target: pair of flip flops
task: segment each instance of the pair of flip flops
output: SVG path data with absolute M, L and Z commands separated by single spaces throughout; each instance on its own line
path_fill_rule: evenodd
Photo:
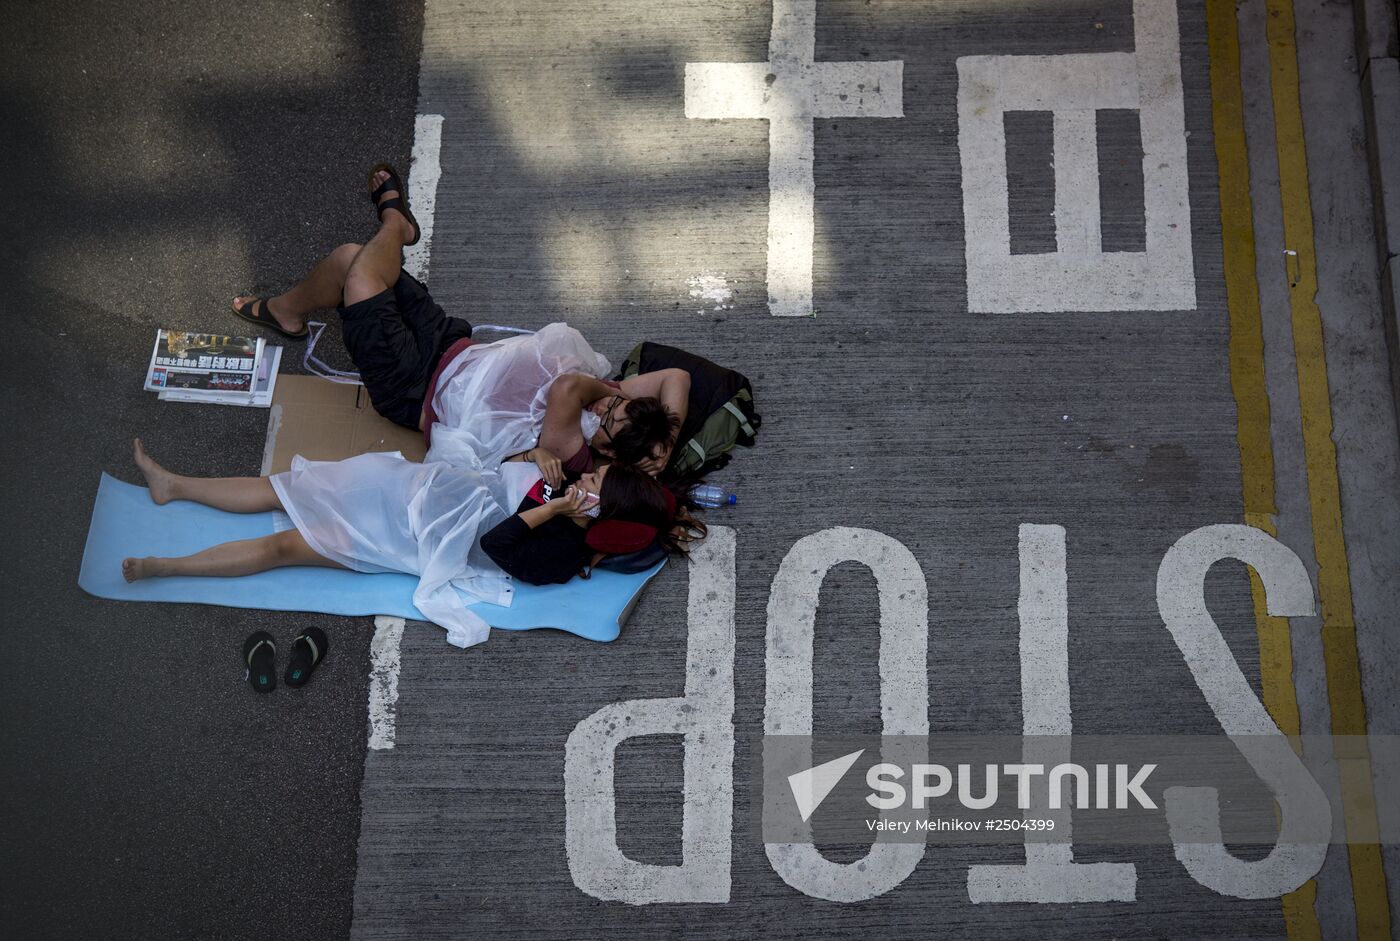
M 396 169 L 390 163 L 378 163 L 370 170 L 368 180 L 370 202 L 375 205 L 378 217 L 382 221 L 385 210 L 396 209 L 403 214 L 414 230 L 413 240 L 403 243 L 407 246 L 416 245 L 421 239 L 422 231 L 409 206 L 406 187 Z M 260 327 L 271 329 L 289 339 L 298 340 L 307 338 L 310 329 L 304 326 L 300 331 L 288 331 L 279 324 L 269 309 L 267 299 L 254 298 L 239 306 L 235 304 L 231 307 L 235 315 Z M 376 187 L 373 178 L 381 171 L 387 173 L 389 178 Z M 396 191 L 399 195 L 393 198 L 380 201 L 382 196 L 388 191 Z
M 247 680 L 254 690 L 261 693 L 270 693 L 277 687 L 276 666 L 276 644 L 272 636 L 265 631 L 257 631 L 248 637 L 243 646 L 243 659 L 247 669 Z M 316 627 L 309 627 L 293 640 L 291 657 L 284 676 L 284 681 L 288 687 L 299 687 L 305 684 L 328 651 L 328 639 L 324 631 Z

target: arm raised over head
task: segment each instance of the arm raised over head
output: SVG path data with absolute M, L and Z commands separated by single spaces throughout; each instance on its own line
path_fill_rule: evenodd
M 565 458 L 576 453 L 585 443 L 580 425 L 580 414 L 589 404 L 610 394 L 613 390 L 595 377 L 580 373 L 566 373 L 552 383 L 547 394 L 545 415 L 539 441 L 540 446 L 555 454 Z

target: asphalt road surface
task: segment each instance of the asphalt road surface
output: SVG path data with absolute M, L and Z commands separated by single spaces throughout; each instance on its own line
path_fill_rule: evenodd
M 937 845 L 887 883 L 865 845 L 823 847 L 827 861 L 782 859 L 749 825 L 760 794 L 747 756 L 803 704 L 802 607 L 812 614 L 810 726 L 822 734 L 872 734 L 905 720 L 911 700 L 932 731 L 1014 736 L 1024 727 L 1022 670 L 1054 687 L 1017 623 L 1024 525 L 1064 527 L 1068 613 L 1066 693 L 1078 734 L 1216 733 L 1221 723 L 1158 611 L 1157 571 L 1167 550 L 1199 526 L 1248 523 L 1271 531 L 1301 559 L 1323 601 L 1323 617 L 1260 617 L 1243 564 L 1222 561 L 1204 587 L 1227 652 L 1282 730 L 1327 733 L 1356 715 L 1371 733 L 1400 733 L 1394 637 L 1400 493 L 1347 7 L 1289 3 L 1211 0 L 932 4 L 896 0 L 792 1 L 425 3 L 37 7 L 6 30 L 4 101 L 9 403 L 5 744 L 0 784 L 0 925 L 9 937 L 1058 937 L 1363 938 L 1387 934 L 1400 859 L 1336 847 L 1300 893 L 1250 898 L 1206 886 L 1165 845 L 1075 846 L 1075 864 L 1116 864 L 1117 892 L 1066 904 L 1050 879 L 1013 901 L 976 888 L 973 867 L 1025 864 L 1023 847 Z M 712 480 L 741 495 L 703 554 L 666 567 L 610 645 L 554 631 L 496 632 L 484 646 L 458 651 L 436 626 L 225 608 L 128 604 L 88 598 L 75 583 L 99 472 L 135 480 L 130 438 L 187 474 L 256 474 L 263 451 L 265 412 L 159 403 L 139 385 L 155 328 L 229 329 L 233 293 L 281 289 L 331 247 L 372 232 L 363 172 L 379 159 L 410 165 L 416 202 L 432 233 L 412 259 L 450 314 L 528 329 L 567 319 L 616 363 L 641 338 L 685 346 L 748 374 L 765 421 L 758 443 Z M 313 622 L 331 635 L 332 653 L 309 687 L 256 698 L 241 679 L 241 639 L 259 627 L 285 641 Z M 398 695 L 371 742 L 369 713 L 389 670 Z M 927 589 L 927 624 L 898 612 L 918 583 Z M 1308 756 L 1326 782 L 1331 757 Z
M 8 538 L 4 541 L 7 645 L 16 653 L 5 692 L 3 919 L 9 937 L 345 936 L 349 930 L 364 749 L 370 621 L 206 607 L 131 605 L 99 601 L 77 589 L 76 575 L 100 471 L 137 482 L 130 441 L 139 434 L 154 454 L 196 474 L 256 474 L 261 461 L 266 412 L 210 406 L 167 407 L 139 387 L 154 331 L 164 325 L 225 332 L 233 294 L 281 288 L 332 245 L 372 233 L 373 215 L 362 194 L 364 172 L 380 158 L 406 163 L 412 139 L 422 5 L 271 3 L 259 4 L 61 4 L 30 7 L 6 26 L 3 150 L 16 184 L 3 225 L 14 281 L 3 307 L 12 332 L 4 350 L 11 455 L 6 463 Z M 327 630 L 333 650 L 310 687 L 256 700 L 242 679 L 241 640 L 255 629 L 267 629 L 284 644 L 308 623 Z

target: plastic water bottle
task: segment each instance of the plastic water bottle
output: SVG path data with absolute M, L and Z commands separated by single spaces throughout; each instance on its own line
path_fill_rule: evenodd
M 738 496 L 733 493 L 727 493 L 719 487 L 712 485 L 697 485 L 689 491 L 689 498 L 701 507 L 716 508 L 723 506 L 731 506 L 737 504 Z

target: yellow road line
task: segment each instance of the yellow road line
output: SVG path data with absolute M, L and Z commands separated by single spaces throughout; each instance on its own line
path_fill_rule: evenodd
M 1235 0 L 1206 0 L 1214 138 L 1218 168 L 1224 271 L 1230 326 L 1229 355 L 1232 387 L 1237 406 L 1237 437 L 1240 449 L 1245 523 L 1276 536 L 1275 472 L 1270 433 L 1270 412 L 1266 383 L 1262 321 L 1258 291 L 1249 170 L 1244 124 Z M 1294 685 L 1290 625 L 1286 618 L 1268 616 L 1262 583 L 1251 568 L 1250 578 L 1260 654 L 1261 683 L 1265 707 L 1286 736 L 1300 733 L 1299 709 Z M 1290 941 L 1320 941 L 1321 933 L 1315 910 L 1316 882 L 1311 880 L 1281 900 Z
M 1321 316 L 1315 298 L 1317 292 L 1315 246 L 1301 108 L 1293 0 L 1266 0 L 1266 19 L 1286 247 L 1298 253 L 1289 291 L 1315 552 L 1318 564 L 1318 587 L 1322 608 L 1322 634 L 1333 735 L 1364 736 L 1366 725 L 1348 565 L 1343 534 L 1336 452 L 1332 439 L 1332 418 Z M 1335 752 L 1339 771 L 1358 934 L 1361 939 L 1390 938 L 1390 915 L 1377 831 L 1370 763 L 1366 747 L 1354 740 Z

